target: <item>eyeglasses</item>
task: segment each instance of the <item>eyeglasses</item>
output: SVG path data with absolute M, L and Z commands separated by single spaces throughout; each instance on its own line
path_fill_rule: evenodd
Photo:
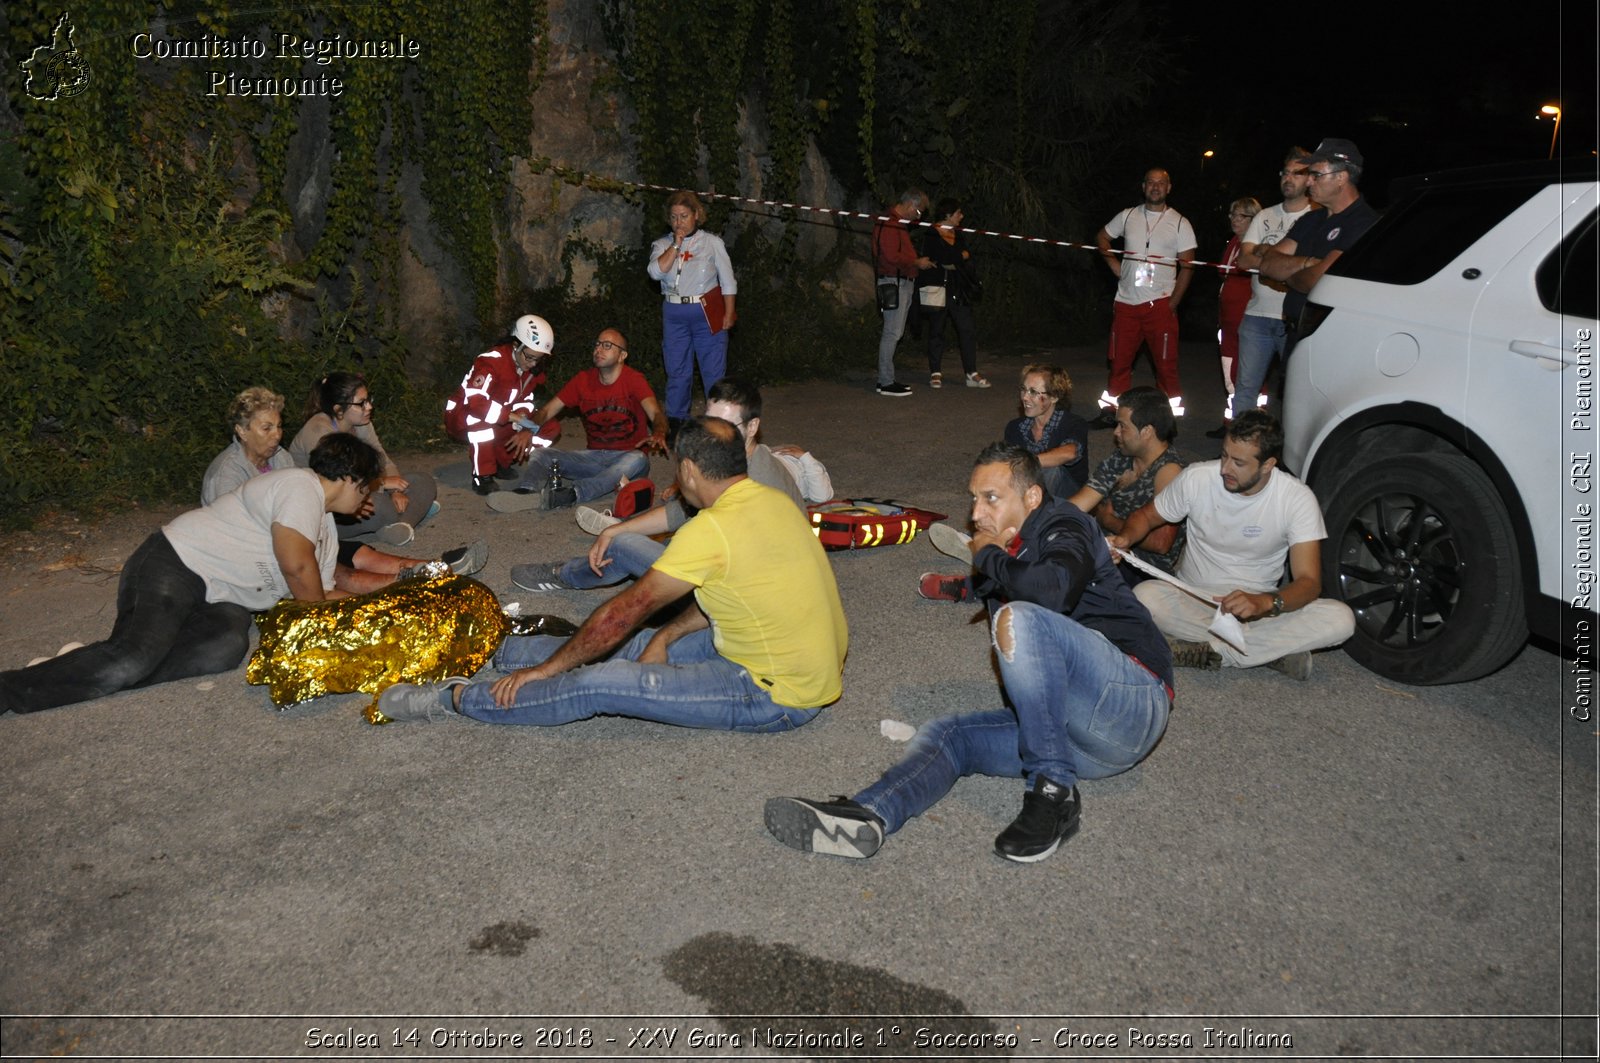
M 1294 176 L 1298 177 L 1310 174 L 1310 170 L 1306 168 L 1298 168 L 1296 169 L 1287 169 L 1279 171 L 1279 176 Z
M 1023 387 L 1019 389 L 1019 394 L 1030 397 L 1040 398 L 1049 397 L 1049 391 L 1028 387 Z
M 1322 171 L 1308 170 L 1307 172 L 1312 180 L 1317 180 L 1328 177 L 1344 171 L 1340 169 L 1331 169 L 1326 171 Z
M 374 403 L 373 399 L 370 395 L 366 398 L 358 401 L 352 401 L 347 405 L 354 407 L 361 407 L 369 409 L 373 407 Z
M 1256 212 L 1233 211 L 1227 215 L 1231 218 L 1253 218 Z
M 619 344 L 606 340 L 597 340 L 595 345 L 597 349 L 601 349 L 609 352 L 615 350 L 623 353 L 627 353 L 626 348 Z

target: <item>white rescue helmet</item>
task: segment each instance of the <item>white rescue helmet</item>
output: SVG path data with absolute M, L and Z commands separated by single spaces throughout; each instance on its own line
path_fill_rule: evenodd
M 514 338 L 526 347 L 549 356 L 553 352 L 554 338 L 553 328 L 544 318 L 529 313 L 517 319 L 510 330 Z

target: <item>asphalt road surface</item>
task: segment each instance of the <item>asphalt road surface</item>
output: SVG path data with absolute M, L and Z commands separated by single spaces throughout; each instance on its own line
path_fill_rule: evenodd
M 879 726 L 1000 704 L 986 631 L 975 610 L 916 598 L 919 573 L 957 567 L 921 538 L 907 545 L 832 555 L 852 631 L 843 698 L 801 730 L 777 737 L 703 733 L 608 717 L 555 729 L 365 724 L 362 695 L 332 696 L 280 712 L 238 671 L 0 721 L 4 901 L 0 905 L 0 992 L 5 1057 L 210 1058 L 877 1056 L 1168 1057 L 1187 1056 L 1546 1057 L 1595 1053 L 1595 728 L 1566 715 L 1561 660 L 1531 647 L 1498 673 L 1461 687 L 1409 688 L 1378 678 L 1338 651 L 1319 654 L 1307 683 L 1269 671 L 1182 674 L 1167 736 L 1139 769 L 1084 787 L 1084 830 L 1048 861 L 1024 867 L 996 859 L 991 842 L 1020 806 L 1019 780 L 970 778 L 866 862 L 801 855 L 774 842 L 761 825 L 764 798 L 854 792 L 900 754 Z M 767 393 L 766 439 L 804 444 L 829 465 L 839 495 L 892 496 L 964 518 L 970 460 L 1014 412 L 1019 367 L 1039 355 L 1070 367 L 1083 413 L 1105 382 L 1099 350 L 984 353 L 994 389 L 925 388 L 925 373 L 902 368 L 911 399 L 878 398 L 866 370 L 852 380 L 773 388 Z M 0 567 L 0 635 L 6 667 L 109 632 L 119 565 L 171 512 L 136 511 L 95 527 L 64 519 L 7 539 Z M 463 488 L 465 467 L 456 452 L 418 459 L 439 469 L 443 514 L 414 544 L 419 555 L 485 536 L 493 551 L 481 579 L 505 599 L 581 621 L 601 597 L 592 591 L 528 595 L 509 583 L 510 564 L 572 556 L 589 542 L 567 513 L 496 514 Z M 1213 347 L 1187 344 L 1183 371 L 1191 402 L 1179 446 L 1207 458 L 1220 397 Z M 1091 461 L 1108 453 L 1110 432 L 1094 432 Z

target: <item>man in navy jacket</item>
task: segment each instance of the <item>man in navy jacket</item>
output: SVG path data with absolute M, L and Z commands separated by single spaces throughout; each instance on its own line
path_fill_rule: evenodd
M 1138 764 L 1164 733 L 1172 698 L 1172 663 L 1166 641 L 1113 564 L 1100 529 L 1088 515 L 1044 492 L 1038 460 L 1021 447 L 993 443 L 978 456 L 971 478 L 973 575 L 952 598 L 983 598 L 990 609 L 993 638 L 1009 707 L 945 717 L 922 726 L 902 760 L 856 797 L 825 802 L 777 797 L 766 802 L 764 823 L 777 840 L 803 851 L 864 858 L 876 852 L 885 837 L 937 802 L 962 775 L 1023 776 L 1029 783 L 1020 814 L 993 842 L 997 855 L 1018 862 L 1041 861 L 1078 830 L 1080 815 L 1077 780 L 1113 776 Z

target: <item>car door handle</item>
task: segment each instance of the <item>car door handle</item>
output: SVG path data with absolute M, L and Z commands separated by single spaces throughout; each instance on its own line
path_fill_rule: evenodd
M 1577 365 L 1577 353 L 1562 348 L 1531 340 L 1512 340 L 1508 348 L 1515 354 L 1545 363 L 1552 362 L 1567 365 Z

